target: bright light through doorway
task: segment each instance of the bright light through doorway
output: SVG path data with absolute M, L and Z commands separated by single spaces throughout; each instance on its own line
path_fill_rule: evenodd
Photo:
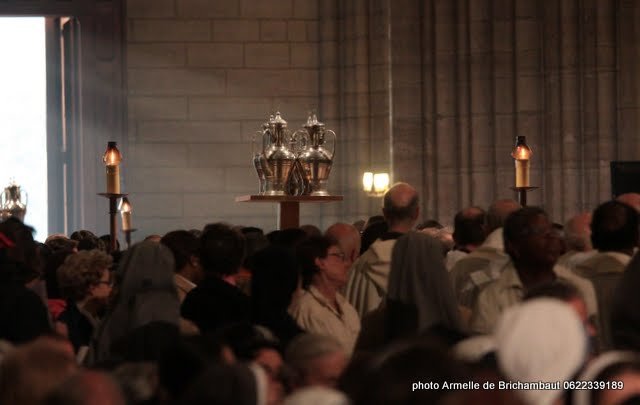
M 47 171 L 46 136 L 46 63 L 45 40 L 45 19 L 40 18 L 0 18 L 0 116 L 0 191 L 14 179 L 28 195 L 28 207 L 25 222 L 36 229 L 35 239 L 42 241 L 47 237 Z

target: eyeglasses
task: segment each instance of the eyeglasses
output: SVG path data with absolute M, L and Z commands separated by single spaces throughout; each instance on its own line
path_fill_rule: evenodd
M 339 258 L 342 262 L 346 261 L 346 257 L 344 253 L 340 252 L 336 252 L 338 253 L 328 253 L 328 256 L 333 256 Z

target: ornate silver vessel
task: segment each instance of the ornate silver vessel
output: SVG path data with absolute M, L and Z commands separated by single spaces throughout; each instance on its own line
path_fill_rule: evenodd
M 261 195 L 265 194 L 267 181 L 267 177 L 273 177 L 273 176 L 268 166 L 265 154 L 265 150 L 269 144 L 270 133 L 269 129 L 270 123 L 269 121 L 263 124 L 263 130 L 255 133 L 252 139 L 252 162 L 258 176 L 259 182 L 259 194 Z M 269 119 L 273 119 L 272 115 Z
M 265 139 L 264 143 L 265 147 L 264 154 L 267 164 L 268 172 L 265 172 L 265 195 L 287 195 L 287 183 L 296 160 L 296 156 L 290 149 L 288 145 L 291 139 L 291 136 L 287 128 L 287 123 L 281 116 L 278 111 L 276 115 L 269 120 L 269 127 L 265 131 Z
M 304 175 L 309 184 L 310 191 L 310 195 L 317 196 L 325 196 L 329 194 L 326 188 L 335 152 L 336 135 L 334 131 L 326 130 L 324 124 L 318 120 L 315 114 L 309 116 L 303 129 L 296 132 L 296 136 L 300 135 L 302 142 L 302 152 L 298 155 L 298 159 L 303 170 Z M 331 136 L 330 142 L 328 142 L 327 135 Z
M 22 192 L 21 187 L 13 181 L 7 186 L 2 194 L 1 199 L 0 218 L 4 220 L 12 216 L 16 217 L 23 221 L 25 217 L 27 209 L 27 194 Z

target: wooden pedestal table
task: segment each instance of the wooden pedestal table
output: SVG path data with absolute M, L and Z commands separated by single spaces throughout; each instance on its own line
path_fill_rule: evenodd
M 245 195 L 236 197 L 235 202 L 257 202 L 278 203 L 278 216 L 277 214 L 278 229 L 296 228 L 300 226 L 299 222 L 300 212 L 300 203 L 323 203 L 339 201 L 343 201 L 343 196 L 336 196 L 332 195 L 326 196 L 280 196 L 258 195 Z

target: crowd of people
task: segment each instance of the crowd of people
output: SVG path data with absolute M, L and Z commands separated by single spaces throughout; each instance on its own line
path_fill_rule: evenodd
M 33 240 L 33 229 L 12 217 L 0 223 L 0 404 L 132 405 L 137 404 L 338 404 L 640 404 L 640 293 L 639 221 L 640 194 L 625 194 L 590 211 L 578 213 L 564 224 L 555 223 L 541 207 L 521 207 L 515 200 L 499 200 L 487 207 L 464 207 L 453 217 L 453 227 L 442 226 L 436 219 L 422 222 L 417 190 L 407 183 L 397 183 L 384 195 L 382 214 L 351 224 L 337 222 L 323 231 L 312 225 L 264 233 L 260 228 L 213 222 L 198 230 L 176 230 L 163 235 L 153 235 L 123 251 L 110 251 L 109 236 L 100 238 L 87 230 L 49 236 L 43 244 Z

